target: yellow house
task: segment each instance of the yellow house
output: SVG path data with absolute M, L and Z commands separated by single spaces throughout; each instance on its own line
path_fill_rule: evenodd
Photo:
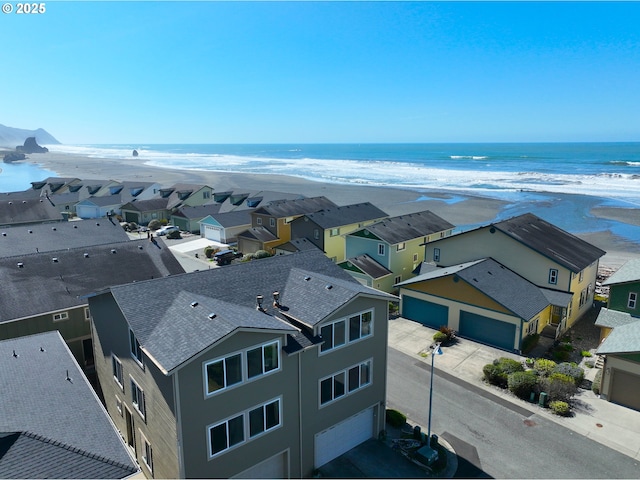
M 552 311 L 549 326 L 544 333 L 555 338 L 570 327 L 592 306 L 599 260 L 606 252 L 532 214 L 529 213 L 428 243 L 426 247 L 425 261 L 430 261 L 439 266 L 450 266 L 483 258 L 491 257 L 535 285 L 549 290 L 551 295 L 555 292 L 570 294 L 563 296 L 558 295 L 552 305 Z

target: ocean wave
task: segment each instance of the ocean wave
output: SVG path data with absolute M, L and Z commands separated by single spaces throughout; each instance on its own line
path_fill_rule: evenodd
M 483 156 L 465 155 L 453 155 L 448 158 L 456 160 L 461 159 L 465 159 L 480 160 L 490 158 L 487 156 Z

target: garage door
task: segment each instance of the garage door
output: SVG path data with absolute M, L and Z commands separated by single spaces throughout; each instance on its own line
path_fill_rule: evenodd
M 506 350 L 513 351 L 516 331 L 516 325 L 469 312 L 461 311 L 459 329 L 459 334 L 464 337 Z
M 640 410 L 640 376 L 636 375 L 616 369 L 612 369 L 612 384 L 610 397 L 610 401 L 635 410 Z
M 209 225 L 205 225 L 205 238 L 220 242 L 222 241 L 222 228 Z
M 441 326 L 448 325 L 448 307 L 412 297 L 403 294 L 402 299 L 402 317 L 419 322 L 429 327 L 437 329 Z
M 274 456 L 269 459 L 254 466 L 246 470 L 233 478 L 245 478 L 249 479 L 254 478 L 263 478 L 280 479 L 289 478 L 288 466 L 287 465 L 287 452 L 282 453 Z
M 374 419 L 373 410 L 373 406 L 340 423 L 320 433 L 315 435 L 315 467 L 318 468 L 330 461 L 369 439 L 373 436 L 373 423 Z

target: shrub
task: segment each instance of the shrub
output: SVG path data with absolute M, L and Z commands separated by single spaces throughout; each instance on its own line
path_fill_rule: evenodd
M 166 238 L 168 239 L 178 239 L 182 238 L 180 232 L 180 231 L 175 230 L 170 232 L 166 234 Z
M 536 387 L 538 378 L 533 372 L 528 371 L 526 372 L 515 372 L 508 375 L 508 388 L 510 392 L 523 399 L 528 399 Z
M 442 326 L 441 325 L 438 332 L 444 334 L 446 339 L 445 342 L 449 342 L 453 340 L 455 337 L 455 330 L 445 325 Z
M 581 352 L 581 356 L 584 357 L 592 357 L 592 353 L 591 352 L 586 350 L 582 350 Z
M 573 377 L 562 373 L 553 373 L 547 378 L 542 379 L 540 383 L 543 391 L 547 392 L 550 401 L 560 400 L 561 401 L 568 401 L 576 393 L 577 389 Z
M 151 220 L 148 225 L 148 228 L 153 231 L 158 230 L 162 225 L 159 220 L 155 219 L 153 220 Z
M 396 410 L 392 409 L 386 409 L 386 421 L 392 426 L 396 428 L 401 428 L 405 425 L 406 421 L 406 416 L 400 412 Z
M 570 353 L 570 352 L 566 350 L 561 348 L 562 349 L 558 349 L 553 352 L 553 357 L 556 361 L 561 362 L 567 361 L 569 359 Z
M 553 370 L 557 365 L 554 361 L 546 359 L 537 359 L 534 363 L 534 367 L 536 371 L 538 371 L 540 375 L 544 376 L 548 376 Z
M 442 343 L 446 342 L 448 338 L 446 334 L 440 331 L 437 331 L 433 336 L 433 338 L 434 342 L 441 343 Z
M 206 257 L 210 259 L 213 258 L 214 255 L 219 249 L 215 247 L 211 246 L 208 246 L 204 248 L 204 253 Z
M 553 401 L 549 403 L 549 408 L 557 415 L 564 416 L 568 416 L 570 412 L 570 407 L 568 403 L 564 401 Z
M 523 339 L 522 344 L 522 351 L 524 354 L 528 354 L 538 343 L 540 335 L 538 334 L 531 334 L 533 335 L 528 335 Z
M 255 259 L 259 259 L 264 258 L 271 257 L 271 254 L 268 252 L 264 250 L 258 250 L 253 254 L 253 258 Z
M 602 370 L 601 369 L 597 371 L 592 384 L 592 390 L 594 394 L 599 395 L 601 391 L 602 374 Z
M 498 366 L 502 372 L 506 373 L 507 375 L 516 372 L 521 372 L 525 370 L 521 362 L 509 358 L 501 357 L 500 359 L 494 360 L 493 364 Z
M 576 386 L 579 386 L 582 382 L 584 378 L 584 370 L 576 364 L 572 362 L 572 363 L 563 362 L 559 364 L 554 368 L 552 372 L 553 374 L 558 373 L 564 374 L 572 377 Z
M 488 364 L 483 367 L 483 371 L 484 377 L 490 384 L 498 386 L 502 388 L 506 388 L 508 381 L 508 375 L 502 371 L 498 365 Z

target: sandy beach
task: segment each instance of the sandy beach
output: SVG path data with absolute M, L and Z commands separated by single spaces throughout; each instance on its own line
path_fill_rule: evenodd
M 85 180 L 104 180 L 157 182 L 166 187 L 176 183 L 207 184 L 216 191 L 255 192 L 264 191 L 277 191 L 289 193 L 298 193 L 307 197 L 323 195 L 339 205 L 345 205 L 370 201 L 391 216 L 411 213 L 424 210 L 430 210 L 455 225 L 460 226 L 492 222 L 507 204 L 500 200 L 470 195 L 455 194 L 457 198 L 462 197 L 462 201 L 450 202 L 453 197 L 450 193 L 435 190 L 417 191 L 398 188 L 332 184 L 312 181 L 292 176 L 234 173 L 170 169 L 145 165 L 142 160 L 133 157 L 129 159 L 117 159 L 93 158 L 51 152 L 44 154 L 32 154 L 23 162 L 29 162 L 56 173 L 61 177 L 79 178 Z M 640 245 L 606 231 L 575 235 L 608 252 L 599 263 L 615 270 L 630 258 L 640 258 Z M 611 219 L 640 227 L 640 209 L 598 207 L 591 210 L 591 214 L 600 218 Z

